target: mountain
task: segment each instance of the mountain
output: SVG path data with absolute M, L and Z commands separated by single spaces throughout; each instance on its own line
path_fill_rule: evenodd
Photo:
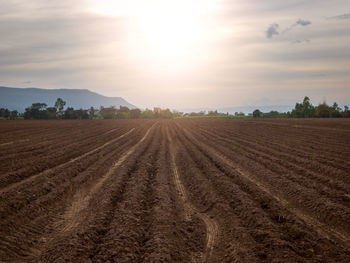
M 98 108 L 101 106 L 107 107 L 114 106 L 118 108 L 121 106 L 126 106 L 131 109 L 136 107 L 120 97 L 107 97 L 94 92 L 92 92 L 86 89 L 50 89 L 28 88 L 13 88 L 0 86 L 0 108 L 6 108 L 10 110 L 16 110 L 19 112 L 24 112 L 26 107 L 31 106 L 32 103 L 45 103 L 49 106 L 53 106 L 57 98 L 62 98 L 66 103 L 66 107 L 72 107 L 76 109 L 82 108 L 87 109 L 92 106 Z
M 219 111 L 222 112 L 228 112 L 232 114 L 233 114 L 236 112 L 242 112 L 247 113 L 245 114 L 251 113 L 255 110 L 258 109 L 263 112 L 277 111 L 278 112 L 286 112 L 291 111 L 294 107 L 295 106 L 281 105 L 263 105 L 259 106 L 242 106 L 234 107 L 220 108 Z
M 268 112 L 272 111 L 285 112 L 291 111 L 294 107 L 295 106 L 281 105 L 262 105 L 260 106 L 244 106 L 228 107 L 208 108 L 198 108 L 186 109 L 182 109 L 180 110 L 187 113 L 194 112 L 205 111 L 214 110 L 218 110 L 218 112 L 234 114 L 236 112 L 242 112 L 246 114 L 251 113 L 255 110 L 258 109 L 263 112 Z

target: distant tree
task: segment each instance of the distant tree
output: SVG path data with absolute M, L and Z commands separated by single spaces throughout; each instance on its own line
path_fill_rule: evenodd
M 161 116 L 161 108 L 159 107 L 154 107 L 153 112 L 153 117 L 156 118 L 160 118 Z
M 64 102 L 62 98 L 57 98 L 57 99 L 54 106 L 56 109 L 57 113 L 61 115 L 63 112 L 64 107 L 66 104 L 65 100 Z
M 76 110 L 70 106 L 66 110 L 62 110 L 67 103 L 60 98 L 58 98 L 55 103 L 54 107 L 49 107 L 44 103 L 34 103 L 29 107 L 26 108 L 24 113 L 19 115 L 17 111 L 11 111 L 0 107 L 0 119 L 16 119 L 20 118 L 29 119 L 54 119 L 58 118 L 69 119 L 92 119 L 96 118 L 111 119 L 122 119 L 153 118 L 166 118 L 189 117 L 230 117 L 229 113 L 221 113 L 216 110 L 209 111 L 206 115 L 205 111 L 186 113 L 176 111 L 168 109 L 163 109 L 159 107 L 155 107 L 153 110 L 147 109 L 143 111 L 139 109 L 130 109 L 125 106 L 120 106 L 118 110 L 114 106 L 105 108 L 101 106 L 99 111 L 90 106 L 90 109 L 82 109 Z M 247 116 L 267 118 L 284 118 L 288 117 L 303 118 L 317 117 L 328 118 L 350 117 L 349 106 L 345 106 L 343 111 L 335 101 L 331 107 L 324 102 L 315 107 L 311 103 L 310 99 L 306 96 L 301 103 L 296 103 L 295 107 L 291 112 L 283 113 L 276 111 L 272 111 L 264 113 L 257 109 L 252 113 Z M 234 116 L 245 116 L 245 113 L 241 112 L 235 112 Z
M 47 119 L 47 112 L 46 110 L 47 104 L 43 103 L 33 103 L 32 106 L 29 107 L 25 109 L 24 116 L 25 119 Z
M 213 111 L 212 110 L 208 111 L 208 114 L 206 115 L 211 116 L 218 116 L 219 114 L 217 110 Z
M 10 117 L 11 111 L 7 109 L 3 108 L 1 108 L 0 111 L 0 117 L 4 119 L 8 119 Z
M 97 111 L 98 110 L 94 109 L 95 108 L 91 106 L 88 112 L 89 116 L 90 119 L 94 119 L 96 117 L 96 113 Z
M 235 112 L 235 116 L 240 117 L 244 117 L 245 115 L 245 113 L 241 112 Z M 227 115 L 228 115 L 228 114 L 227 113 Z
M 338 118 L 342 117 L 342 112 L 341 114 L 342 110 L 341 109 L 335 101 L 331 107 L 330 106 L 331 116 L 333 118 Z
M 63 119 L 89 119 L 89 117 L 88 110 L 80 109 L 76 110 L 72 107 L 68 107 L 64 112 L 62 116 Z
M 307 96 L 305 96 L 302 103 L 296 103 L 295 107 L 292 111 L 291 115 L 294 117 L 299 118 L 311 118 L 315 116 L 315 108 L 311 103 L 310 98 Z
M 130 114 L 130 110 L 129 108 L 124 106 L 119 106 L 121 107 L 117 110 L 116 117 L 116 118 L 121 119 L 128 119 Z
M 342 116 L 346 118 L 350 118 L 350 111 L 348 106 L 344 106 L 344 111 L 342 112 Z
M 3 119 L 8 120 L 14 120 L 19 118 L 20 116 L 20 115 L 17 111 L 17 110 L 10 111 L 10 110 L 4 108 L 0 108 L 0 119 L 5 120 Z
M 253 111 L 253 116 L 254 118 L 258 118 L 262 117 L 262 112 L 258 109 L 257 109 Z
M 288 114 L 286 113 L 281 113 L 277 111 L 271 111 L 267 113 L 264 113 L 262 114 L 264 118 L 284 118 L 288 117 Z
M 46 109 L 47 113 L 47 118 L 50 119 L 56 119 L 57 115 L 56 117 L 57 109 L 54 107 L 49 107 Z
M 302 106 L 303 104 L 304 116 L 305 118 L 309 118 L 314 117 L 315 113 L 315 107 L 312 105 L 309 97 L 305 96 L 303 102 Z
M 124 112 L 128 112 L 131 110 L 126 106 L 120 106 L 119 109 L 119 111 Z
M 141 112 L 141 118 L 146 118 L 146 119 L 150 118 L 154 118 L 154 112 L 152 110 L 148 109 L 144 110 L 146 111 Z
M 105 108 L 102 106 L 101 106 L 99 111 L 99 115 L 104 119 L 115 119 L 117 115 L 117 110 L 114 106 L 106 108 Z
M 169 110 L 171 109 L 162 109 L 159 107 L 154 107 L 153 111 L 148 109 L 142 112 L 141 113 L 140 117 L 143 118 L 171 118 L 173 117 L 173 113 Z
M 117 111 L 116 118 L 119 119 L 129 119 L 129 112 L 118 111 L 117 109 Z
M 47 108 L 47 104 L 45 103 L 33 103 L 31 107 L 31 108 L 39 110 L 43 110 L 42 111 L 46 109 Z
M 14 110 L 10 112 L 9 120 L 10 118 L 10 120 L 14 120 L 18 118 L 18 112 L 15 110 Z
M 131 109 L 130 112 L 130 118 L 135 119 L 137 119 L 141 117 L 141 110 L 139 109 Z
M 164 110 L 162 109 L 160 113 L 160 118 L 167 119 L 169 119 L 173 117 L 172 112 L 171 113 L 170 109 L 164 109 Z
M 178 112 L 180 111 L 173 110 L 172 113 L 173 117 L 176 118 L 183 117 L 184 113 L 182 112 Z
M 202 111 L 198 112 L 192 112 L 185 115 L 187 116 L 191 116 L 192 117 L 199 116 L 199 117 L 207 115 L 206 114 L 206 112 L 205 111 Z M 209 116 L 209 113 L 208 114 Z
M 89 117 L 88 110 L 80 109 L 76 110 L 75 109 L 75 114 L 76 118 L 81 120 L 84 119 L 89 119 Z
M 64 114 L 62 116 L 63 119 L 76 119 L 75 112 L 75 111 L 73 107 L 68 107 L 64 112 Z
M 331 117 L 331 108 L 325 103 L 327 102 L 323 102 L 323 103 L 318 105 L 316 108 L 316 116 L 322 118 L 327 118 Z

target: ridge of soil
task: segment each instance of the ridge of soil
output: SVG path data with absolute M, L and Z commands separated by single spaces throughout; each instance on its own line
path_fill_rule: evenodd
M 0 240 L 0 262 L 57 262 L 191 262 L 195 263 L 240 262 L 350 262 L 350 120 L 314 120 L 200 119 L 134 120 L 60 121 L 0 121 Z

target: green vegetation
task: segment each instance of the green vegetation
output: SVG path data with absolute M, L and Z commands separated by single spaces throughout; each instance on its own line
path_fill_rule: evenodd
M 144 119 L 151 118 L 173 118 L 173 117 L 175 113 L 170 111 L 171 110 L 167 109 L 164 110 L 160 108 L 154 108 L 153 110 L 147 109 L 143 111 L 139 109 L 128 109 L 130 108 L 124 106 L 120 106 L 120 108 L 118 109 L 114 108 L 116 107 L 111 107 L 107 108 L 101 107 L 97 114 L 100 118 L 105 119 L 131 119 L 146 118 Z
M 227 113 L 223 113 L 216 111 L 218 110 L 212 111 L 212 110 L 207 113 L 204 111 L 197 112 L 185 113 L 186 114 L 180 113 L 180 115 L 179 116 L 175 116 L 175 118 L 243 118 L 252 117 L 249 115 L 244 114 L 246 113 L 240 112 L 235 112 L 235 114 L 234 115 Z
M 67 103 L 60 98 L 58 98 L 55 103 L 54 109 L 55 108 L 58 115 L 62 115 L 64 107 L 66 104 Z
M 58 98 L 55 103 L 54 107 L 49 107 L 44 103 L 33 103 L 31 106 L 26 108 L 24 113 L 19 115 L 17 111 L 10 111 L 7 109 L 0 109 L 0 119 L 39 119 L 51 120 L 56 119 L 127 119 L 150 118 L 172 118 L 181 116 L 184 114 L 176 111 L 171 111 L 168 109 L 162 109 L 157 107 L 152 110 L 148 109 L 142 111 L 139 109 L 129 109 L 128 107 L 122 106 L 118 109 L 113 106 L 109 107 L 100 107 L 100 109 L 95 109 L 93 106 L 88 109 L 75 109 L 71 107 L 64 108 L 67 103 L 60 98 Z
M 306 96 L 301 103 L 296 103 L 295 108 L 290 112 L 283 113 L 275 111 L 264 113 L 257 109 L 252 113 L 247 115 L 242 112 L 234 112 L 236 114 L 222 113 L 215 110 L 186 113 L 156 107 L 152 110 L 129 109 L 128 107 L 122 106 L 118 109 L 113 106 L 109 107 L 100 107 L 98 110 L 91 106 L 90 109 L 75 109 L 69 106 L 64 110 L 66 102 L 59 98 L 56 101 L 53 107 L 49 107 L 44 103 L 34 103 L 29 107 L 26 108 L 23 114 L 0 107 L 0 120 L 31 119 L 43 119 L 47 120 L 54 119 L 118 119 L 159 118 L 163 119 L 178 118 L 265 118 L 350 118 L 350 111 L 348 105 L 341 109 L 335 101 L 331 107 L 325 101 L 317 106 L 313 106 L 308 96 Z
M 262 117 L 263 117 L 263 113 L 258 109 L 257 109 L 253 111 L 253 117 L 257 118 Z
M 348 105 L 344 107 L 344 110 L 341 109 L 335 101 L 331 107 L 325 101 L 317 106 L 313 106 L 308 96 L 306 96 L 301 103 L 296 103 L 295 108 L 290 112 L 285 113 L 281 113 L 274 111 L 267 113 L 263 113 L 258 109 L 253 112 L 253 117 L 260 118 L 350 118 L 350 113 Z
M 11 120 L 18 119 L 19 115 L 20 116 L 16 110 L 12 111 L 8 110 L 9 109 L 0 108 L 0 120 Z
M 253 112 L 252 117 L 257 118 L 286 118 L 291 116 L 289 115 L 287 114 L 289 113 L 281 113 L 277 111 L 272 111 L 265 113 L 264 113 L 257 109 Z

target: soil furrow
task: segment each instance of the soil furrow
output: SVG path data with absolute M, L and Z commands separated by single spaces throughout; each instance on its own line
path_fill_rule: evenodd
M 185 217 L 186 220 L 189 220 L 189 217 L 196 216 L 200 218 L 204 223 L 206 227 L 206 246 L 205 251 L 203 257 L 205 262 L 209 261 L 213 251 L 215 242 L 218 237 L 219 233 L 219 228 L 217 222 L 212 218 L 206 214 L 199 211 L 188 199 L 186 190 L 180 178 L 175 159 L 176 152 L 174 152 L 174 148 L 172 139 L 167 131 L 168 138 L 169 142 L 171 161 L 172 170 L 176 187 L 177 187 L 179 194 L 184 203 Z
M 40 173 L 31 176 L 25 179 L 15 183 L 13 183 L 5 187 L 0 189 L 0 195 L 5 192 L 10 191 L 10 190 L 19 186 L 22 184 L 27 183 L 36 179 L 37 177 L 45 175 L 54 172 L 55 169 L 60 169 L 68 165 L 70 165 L 86 157 L 99 151 L 105 147 L 119 140 L 133 132 L 135 128 L 132 128 L 132 129 L 125 133 L 109 141 L 102 145 L 97 147 L 92 150 L 72 159 L 67 162 L 63 163 L 51 168 L 45 170 Z
M 154 128 L 149 128 L 144 136 L 116 161 L 110 169 L 89 187 L 77 192 L 73 199 L 59 220 L 54 223 L 52 232 L 49 236 L 49 239 L 42 249 L 42 252 L 35 258 L 40 258 L 42 262 L 60 262 L 60 254 L 65 253 L 64 259 L 71 261 L 80 261 L 84 258 L 93 258 L 99 250 L 98 246 L 102 245 L 103 237 L 107 234 L 118 204 L 124 200 L 127 189 L 134 177 L 134 172 L 139 168 L 138 158 L 146 153 L 152 140 L 150 133 L 153 133 Z M 79 251 L 85 251 L 85 256 L 78 257 Z M 65 242 L 67 239 L 71 240 L 70 245 Z M 136 148 L 140 150 L 135 152 Z
M 7 192 L 5 201 L 0 206 L 2 220 L 1 224 L 4 231 L 11 229 L 13 235 L 18 236 L 23 236 L 23 232 L 21 232 L 21 228 L 15 227 L 21 225 L 25 226 L 28 225 L 31 234 L 21 241 L 24 245 L 33 240 L 38 240 L 34 230 L 35 225 L 40 226 L 44 234 L 49 227 L 60 214 L 65 204 L 73 195 L 76 189 L 80 189 L 91 181 L 96 179 L 105 169 L 105 165 L 109 163 L 116 156 L 120 156 L 122 152 L 133 146 L 132 138 L 126 137 L 106 147 L 107 151 L 103 150 L 87 156 L 75 162 L 75 166 L 79 165 L 79 167 L 69 166 L 63 169 L 58 169 L 53 175 L 37 178 L 28 189 L 28 183 L 25 188 L 21 188 L 14 191 Z M 19 220 L 15 220 L 20 215 L 26 214 L 30 215 Z M 109 148 L 118 142 L 118 148 Z M 12 210 L 7 209 L 5 214 L 6 206 Z M 48 192 L 44 191 L 42 189 L 48 189 Z M 46 183 L 47 179 L 52 182 Z M 15 221 L 16 224 L 10 223 Z
M 303 178 L 296 178 L 296 173 L 292 171 L 280 168 L 276 168 L 276 164 L 273 163 L 267 155 L 266 158 L 261 158 L 253 154 L 246 154 L 243 159 L 251 160 L 256 165 L 260 164 L 264 171 L 269 172 L 269 176 L 264 176 L 265 185 L 272 185 L 275 189 L 278 184 L 280 198 L 291 200 L 290 203 L 301 208 L 304 214 L 308 214 L 312 217 L 316 217 L 318 221 L 323 222 L 324 225 L 329 225 L 331 221 L 334 228 L 338 229 L 337 232 L 348 232 L 348 228 L 342 228 L 346 224 L 350 208 L 347 207 L 346 196 L 347 192 L 338 194 L 337 197 L 337 191 L 324 187 L 319 190 L 311 185 L 317 183 L 313 181 L 307 184 L 303 183 Z M 222 155 L 232 156 L 237 155 L 233 152 L 229 151 L 221 151 L 217 144 L 215 144 L 218 151 Z M 301 204 L 295 202 L 298 198 L 302 200 Z M 333 202 L 322 196 L 323 195 L 334 200 Z M 247 152 L 252 152 L 254 150 L 246 149 Z M 318 196 L 319 197 L 315 200 L 314 196 Z M 242 163 L 248 163 L 246 160 Z M 241 166 L 243 170 L 245 168 Z
M 274 144 L 270 142 L 264 141 L 252 141 L 252 139 L 248 137 L 243 136 L 228 136 L 221 134 L 217 132 L 216 133 L 203 129 L 199 129 L 203 132 L 209 137 L 215 137 L 219 139 L 224 143 L 232 148 L 235 146 L 235 151 L 242 151 L 247 148 L 259 149 L 259 151 L 265 153 L 265 155 L 276 157 L 278 161 L 280 161 L 282 165 L 285 164 L 291 165 L 295 167 L 299 170 L 310 174 L 316 176 L 315 180 L 316 179 L 323 183 L 325 185 L 333 184 L 336 187 L 341 188 L 344 183 L 347 179 L 350 182 L 345 175 L 347 175 L 343 171 L 337 168 L 332 168 L 321 162 L 315 163 L 315 155 L 310 155 L 300 154 L 299 152 L 295 152 L 295 149 L 281 147 L 281 145 L 274 146 Z M 291 154 L 292 151 L 295 154 Z
M 0 121 L 0 245 L 0 262 L 58 263 L 63 262 L 146 262 L 241 263 L 350 262 L 350 194 L 349 190 L 350 148 L 350 120 L 240 119 L 196 119 L 184 118 L 172 120 L 141 120 L 31 121 Z
M 260 164 L 268 169 L 272 172 L 278 174 L 289 181 L 293 184 L 297 184 L 301 187 L 306 187 L 308 191 L 313 190 L 324 199 L 326 198 L 328 203 L 332 201 L 334 206 L 342 206 L 341 210 L 346 211 L 350 211 L 350 208 L 340 203 L 347 204 L 350 200 L 347 196 L 350 193 L 348 185 L 344 185 L 344 183 L 336 180 L 330 175 L 325 176 L 306 169 L 302 166 L 298 166 L 284 158 L 279 154 L 277 158 L 270 151 L 268 147 L 262 149 L 258 148 L 253 144 L 241 148 L 239 142 L 223 138 L 214 139 L 216 137 L 213 133 L 210 137 L 205 136 L 206 139 L 212 138 L 211 146 L 220 145 L 226 148 L 227 152 L 230 152 L 230 156 L 237 154 L 238 153 Z M 236 150 L 232 150 L 233 146 Z M 227 146 L 229 142 L 230 147 Z
M 116 161 L 106 174 L 104 174 L 94 186 L 86 193 L 80 191 L 74 196 L 73 201 L 70 208 L 64 216 L 64 221 L 68 223 L 63 227 L 63 232 L 68 232 L 79 224 L 84 218 L 78 214 L 86 208 L 90 200 L 100 189 L 104 183 L 108 180 L 130 155 L 134 153 L 134 152 L 141 143 L 146 139 L 150 132 L 153 126 L 148 129 L 146 133 L 141 139 Z M 128 132 L 129 134 L 132 130 Z
M 219 153 L 213 148 L 211 146 L 205 145 L 206 150 L 205 151 L 216 156 L 229 166 L 236 171 L 242 176 L 246 178 L 259 187 L 263 191 L 281 203 L 285 207 L 289 209 L 290 211 L 303 220 L 309 224 L 307 225 L 314 227 L 323 237 L 328 238 L 332 237 L 343 242 L 349 246 L 350 246 L 350 237 L 344 234 L 333 228 L 326 225 L 315 218 L 305 214 L 306 213 L 294 206 L 280 194 L 270 190 L 270 187 L 268 186 L 256 177 L 245 171 L 244 172 L 242 168 L 238 168 L 238 165 L 225 156 Z M 185 131 L 192 141 L 198 141 L 186 131 Z

